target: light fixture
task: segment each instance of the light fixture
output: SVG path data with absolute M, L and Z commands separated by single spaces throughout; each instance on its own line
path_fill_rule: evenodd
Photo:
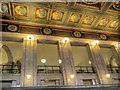
M 27 35 L 27 40 L 34 40 L 34 36 L 32 35 Z
M 26 79 L 30 79 L 31 77 L 31 75 L 29 74 L 25 76 L 28 78 Z
M 106 74 L 106 77 L 109 78 L 110 78 L 110 74 Z
M 61 58 L 60 60 L 59 58 L 59 64 L 63 63 L 62 62 Z
M 116 48 L 119 48 L 120 46 L 119 42 L 118 44 L 117 42 L 115 45 Z
M 70 77 L 71 78 L 73 79 L 74 78 L 74 74 L 71 74 Z
M 63 37 L 62 42 L 65 43 L 69 42 L 69 38 L 64 38 Z
M 89 61 L 89 64 L 91 64 L 91 61 Z
M 41 59 L 42 64 L 43 63 L 46 63 L 46 59 Z
M 95 45 L 99 44 L 99 42 L 100 41 L 96 40 L 90 44 Z

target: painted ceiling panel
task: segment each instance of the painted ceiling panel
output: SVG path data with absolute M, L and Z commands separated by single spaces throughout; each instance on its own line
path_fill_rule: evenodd
M 0 3 L 1 7 L 0 13 L 1 13 L 3 17 L 8 17 L 8 19 L 12 21 L 27 22 L 33 22 L 39 24 L 55 25 L 69 27 L 67 28 L 71 27 L 81 29 L 81 28 L 86 29 L 93 29 L 97 31 L 101 31 L 116 32 L 120 32 L 119 27 L 119 20 L 118 20 L 120 9 L 120 2 L 49 2 L 45 3 L 41 2 L 37 3 L 38 2 L 31 3 L 19 2 L 15 3 L 11 2 L 2 2 L 1 5 Z M 3 18 L 1 19 L 5 19 L 7 18 Z

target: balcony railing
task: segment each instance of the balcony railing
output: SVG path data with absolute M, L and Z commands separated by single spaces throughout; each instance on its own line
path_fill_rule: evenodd
M 0 65 L 0 72 L 4 73 L 8 73 L 17 74 L 21 73 L 21 65 Z
M 107 67 L 109 72 L 112 73 L 120 73 L 120 67 Z
M 78 73 L 95 73 L 94 68 L 91 66 L 75 66 L 77 74 Z
M 37 71 L 37 73 L 61 73 L 61 67 L 59 66 L 40 66 L 39 64 Z

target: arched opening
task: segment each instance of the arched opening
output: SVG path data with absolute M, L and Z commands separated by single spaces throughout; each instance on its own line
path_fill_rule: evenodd
M 7 64 L 14 61 L 13 60 L 12 54 L 9 48 L 5 45 L 3 45 L 1 49 L 0 55 L 1 53 L 1 59 L 3 60 L 0 60 L 0 64 L 4 64 L 3 65 Z

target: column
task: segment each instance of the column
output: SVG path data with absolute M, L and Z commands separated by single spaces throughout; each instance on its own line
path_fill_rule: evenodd
M 36 38 L 35 40 L 34 37 L 32 35 L 28 35 L 26 39 L 25 37 L 23 40 L 23 57 L 21 69 L 21 86 L 36 86 L 37 82 L 37 54 L 36 56 L 37 52 L 36 54 L 37 42 Z
M 108 76 L 110 75 L 107 69 L 103 58 L 101 53 L 100 48 L 98 44 L 98 43 L 93 42 L 93 44 L 88 44 L 87 47 L 88 52 L 90 60 L 91 60 L 92 65 L 96 71 L 98 76 L 99 82 L 101 84 L 112 84 L 111 78 Z
M 62 72 L 64 81 L 64 85 L 76 85 L 77 83 L 76 82 L 77 78 L 76 80 L 76 74 L 74 66 L 72 54 L 71 50 L 71 46 L 69 40 L 68 41 L 67 37 L 65 41 L 59 41 L 59 51 L 60 57 L 62 61 L 61 65 L 62 67 Z
M 111 49 L 114 59 L 115 57 L 116 62 L 118 65 L 119 67 L 120 65 L 119 61 L 120 59 L 120 54 L 118 54 L 119 52 L 119 47 L 113 46 L 112 45 Z

